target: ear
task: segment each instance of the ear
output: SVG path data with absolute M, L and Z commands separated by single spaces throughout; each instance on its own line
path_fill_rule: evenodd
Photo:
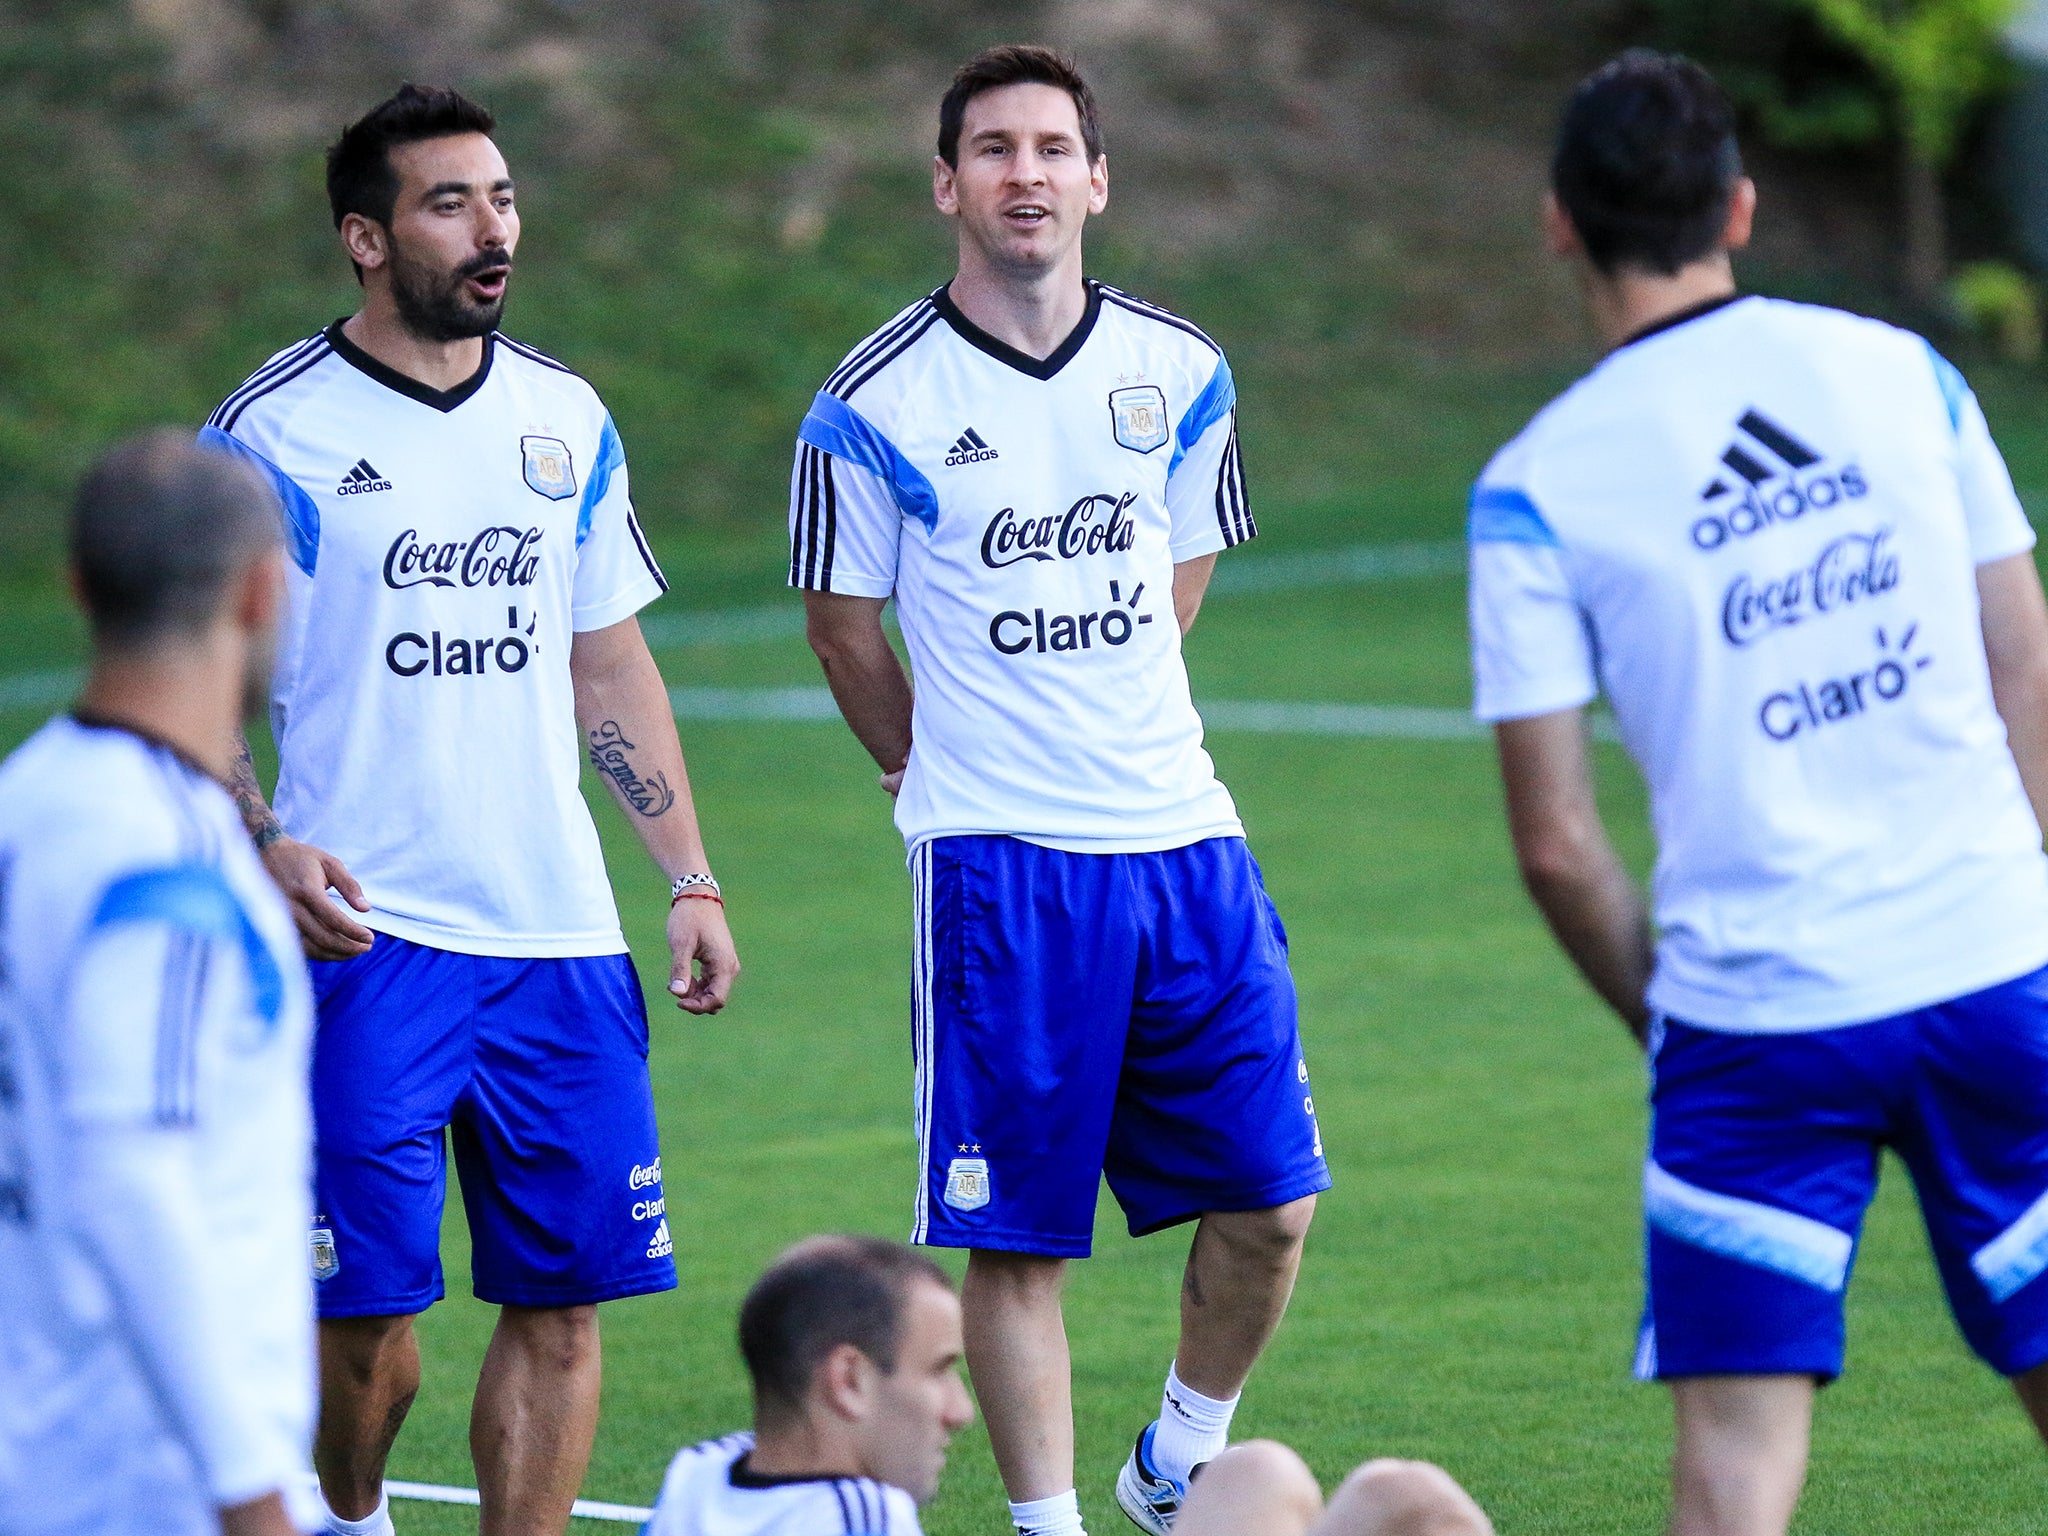
M 1108 175 L 1107 158 L 1105 154 L 1097 157 L 1090 170 L 1091 189 L 1088 210 L 1091 215 L 1101 214 L 1106 208 L 1108 197 Z
M 280 616 L 285 592 L 282 549 L 273 547 L 248 562 L 236 580 L 230 601 L 230 607 L 237 626 L 246 632 L 261 632 L 274 628 Z
M 813 1391 L 823 1407 L 840 1419 L 852 1422 L 864 1421 L 871 1415 L 878 1371 L 874 1363 L 852 1343 L 843 1343 L 834 1347 L 819 1365 L 813 1379 Z
M 959 202 L 956 182 L 957 172 L 943 157 L 935 154 L 933 158 L 933 196 L 935 205 L 942 214 L 952 218 L 959 215 Z
M 1561 258 L 1573 258 L 1583 254 L 1584 248 L 1575 226 L 1553 191 L 1545 191 L 1541 206 L 1541 219 L 1546 248 L 1554 255 Z
M 1751 177 L 1744 176 L 1737 180 L 1731 199 L 1728 217 L 1720 243 L 1730 252 L 1744 250 L 1751 238 L 1758 191 Z
M 344 216 L 339 232 L 343 243 L 352 261 L 365 270 L 378 270 L 387 265 L 389 258 L 389 234 L 385 226 L 359 213 L 350 213 Z

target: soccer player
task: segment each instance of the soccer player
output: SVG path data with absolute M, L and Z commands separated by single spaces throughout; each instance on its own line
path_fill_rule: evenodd
M 1198 1220 L 1182 1290 L 1180 1343 L 1157 1422 L 1145 1428 L 1117 1483 L 1119 1505 L 1146 1531 L 1168 1530 L 1193 1468 L 1221 1450 L 1242 1385 L 1287 1305 L 1316 1194 L 1328 1187 L 1282 928 L 1203 743 L 1181 652 L 1218 552 L 1251 537 L 1230 371 L 1215 343 L 1189 322 L 1084 276 L 1082 228 L 1108 201 L 1107 169 L 1093 96 L 1072 63 L 1044 48 L 1005 45 L 963 65 L 941 103 L 933 194 L 957 232 L 958 275 L 856 348 L 818 394 L 802 426 L 793 477 L 790 582 L 805 591 L 810 638 L 849 726 L 884 771 L 913 871 L 915 1116 L 923 1163 L 913 1212 L 915 1241 L 972 1249 L 963 1294 L 968 1359 L 1018 1530 L 1037 1536 L 1079 1533 L 1062 1285 L 1066 1261 L 1089 1253 L 1098 1181 L 1105 1173 L 1135 1235 Z M 916 680 L 915 696 L 880 621 L 893 596 Z
M 918 1536 L 917 1507 L 935 1495 L 949 1440 L 973 1420 L 973 1406 L 958 1372 L 962 1349 L 961 1308 L 946 1272 L 915 1251 L 874 1237 L 828 1236 L 805 1240 L 782 1254 L 756 1282 L 741 1307 L 738 1339 L 754 1390 L 754 1429 L 685 1449 L 674 1457 L 647 1530 L 650 1536 Z
M 332 215 L 363 287 L 362 309 L 279 354 L 223 402 L 203 435 L 263 467 L 285 503 L 291 601 L 271 715 L 281 761 L 273 815 L 244 756 L 239 786 L 246 824 L 294 911 L 315 966 L 317 1194 L 309 1248 L 322 1324 L 323 1395 L 315 1458 L 336 1531 L 389 1531 L 381 1484 L 388 1452 L 420 1381 L 411 1318 L 443 1295 L 439 1239 L 450 1131 L 471 1233 L 475 1294 L 502 1307 L 478 1387 L 470 1429 L 486 1532 L 563 1530 L 588 1459 L 601 1387 L 596 1303 L 675 1285 L 647 1058 L 649 1025 L 590 816 L 579 794 L 579 739 L 670 884 L 671 991 L 685 1011 L 710 1014 L 724 1005 L 738 966 L 700 837 L 667 694 L 633 615 L 665 587 L 632 512 L 619 436 L 595 391 L 567 367 L 498 333 L 521 224 L 489 112 L 451 90 L 406 87 L 346 130 L 327 157 Z
M 283 590 L 277 501 L 261 478 L 236 460 L 165 431 L 113 448 L 88 473 L 71 512 L 70 567 L 91 630 L 92 666 L 78 707 L 48 724 L 0 765 L 0 1529 L 12 1536 L 82 1536 L 143 1530 L 174 1536 L 290 1536 L 305 1499 L 315 1398 L 312 1303 L 303 1250 L 310 1209 L 311 1128 L 306 1075 L 312 1025 L 311 994 L 290 915 L 247 842 L 225 785 L 241 720 L 262 706 Z
M 1952 1310 L 1966 1338 L 2048 1430 L 2048 923 L 2048 623 L 2028 525 L 1974 395 L 1920 336 L 1830 309 L 1738 296 L 1729 257 L 1749 236 L 1756 193 L 1741 171 L 1728 99 L 1688 61 L 1637 51 L 1589 76 L 1564 109 L 1545 216 L 1551 248 L 1574 265 L 1608 356 L 1492 460 L 1471 498 L 1471 609 L 1477 714 L 1496 723 L 1510 826 L 1526 883 L 1571 959 L 1649 1049 L 1653 1119 L 1644 1176 L 1648 1299 L 1636 1371 L 1671 1383 L 1676 1407 L 1675 1533 L 1718 1536 L 1785 1531 L 1804 1477 L 1813 1391 L 1843 1368 L 1843 1294 L 1884 1146 L 1911 1170 Z M 1593 796 L 1584 712 L 1600 690 L 1648 784 L 1658 844 L 1653 915 L 1607 841 Z

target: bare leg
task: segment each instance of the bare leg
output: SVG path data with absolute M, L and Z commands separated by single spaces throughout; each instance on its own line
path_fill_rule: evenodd
M 1785 1536 L 1802 1487 L 1807 1463 L 1814 1381 L 1806 1375 L 1692 1377 L 1672 1382 L 1677 1430 L 1673 1467 L 1674 1500 L 1670 1536 Z
M 1060 1495 L 1075 1486 L 1069 1350 L 1060 1306 L 1066 1261 L 1034 1255 L 978 1250 L 971 1252 L 962 1293 L 966 1357 L 1001 1478 L 1011 1502 L 1024 1502 Z
M 361 1520 L 372 1514 L 381 1500 L 386 1461 L 420 1385 L 420 1358 L 410 1315 L 326 1320 L 319 1324 L 321 1398 L 313 1457 L 328 1508 L 345 1520 Z
M 1181 1381 L 1205 1396 L 1228 1399 L 1238 1394 L 1283 1315 L 1291 1295 L 1316 1200 L 1311 1196 L 1265 1211 L 1206 1214 L 1200 1221 L 1188 1256 L 1181 1297 L 1181 1330 L 1176 1366 Z
M 482 1499 L 481 1536 L 562 1536 L 586 1471 L 597 1423 L 601 1382 L 601 1352 L 596 1307 L 534 1308 L 504 1306 L 486 1354 L 473 1407 L 470 1438 Z
M 2044 1441 L 2048 1441 L 2048 1364 L 2043 1364 L 2013 1379 L 2013 1386 L 2037 1431 Z
M 1427 1462 L 1382 1459 L 1368 1462 L 1354 1471 L 1332 1499 L 1322 1520 L 1313 1527 L 1312 1536 L 1494 1536 L 1491 1522 L 1471 1496 L 1444 1470 Z
M 1203 1467 L 1174 1525 L 1175 1536 L 1305 1536 L 1323 1512 L 1323 1501 L 1316 1479 L 1297 1454 L 1277 1441 L 1253 1440 L 1233 1446 Z

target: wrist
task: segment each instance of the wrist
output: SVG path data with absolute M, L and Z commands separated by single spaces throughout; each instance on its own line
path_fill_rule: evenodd
M 254 847 L 259 853 L 285 838 L 285 834 L 281 824 L 273 819 L 251 830 L 249 834 Z
M 716 878 L 706 871 L 692 871 L 676 877 L 671 884 L 671 907 L 684 900 L 693 898 L 713 900 L 722 906 L 722 890 Z

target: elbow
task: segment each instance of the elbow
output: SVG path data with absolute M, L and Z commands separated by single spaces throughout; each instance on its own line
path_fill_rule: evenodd
M 1525 887 L 1540 900 L 1545 894 L 1580 883 L 1598 862 L 1597 839 L 1589 838 L 1580 828 L 1556 827 L 1516 835 L 1515 847 L 1519 871 Z

